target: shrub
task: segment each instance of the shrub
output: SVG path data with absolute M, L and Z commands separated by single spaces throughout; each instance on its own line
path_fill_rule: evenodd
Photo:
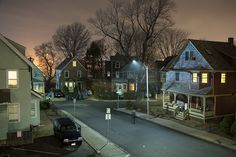
M 234 118 L 232 117 L 224 117 L 222 121 L 220 122 L 220 126 L 221 130 L 227 134 L 231 134 L 230 133 L 231 126 L 234 120 Z
M 233 136 L 235 136 L 236 134 L 236 118 L 232 125 L 230 131 Z
M 45 99 L 47 100 L 40 101 L 40 109 L 44 110 L 49 109 L 52 103 L 50 99 Z

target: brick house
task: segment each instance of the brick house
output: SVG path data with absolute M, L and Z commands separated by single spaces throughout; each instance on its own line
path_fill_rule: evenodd
M 171 60 L 162 70 L 163 75 L 165 79 L 162 89 L 163 93 L 163 108 L 173 112 L 177 119 L 184 119 L 187 117 L 199 119 L 204 121 L 210 119 L 230 115 L 234 115 L 236 112 L 236 66 L 236 49 L 233 38 L 228 38 L 228 42 L 221 42 L 197 40 L 190 39 L 180 52 L 178 56 Z M 169 96 L 169 100 L 165 98 Z

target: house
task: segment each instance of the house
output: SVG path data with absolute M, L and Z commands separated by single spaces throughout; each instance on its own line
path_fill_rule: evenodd
M 227 42 L 220 42 L 189 39 L 187 43 L 180 52 L 178 56 L 171 60 L 162 70 L 165 77 L 165 81 L 162 87 L 163 95 L 163 108 L 168 111 L 172 111 L 177 119 L 184 119 L 188 117 L 205 121 L 209 119 L 225 116 L 232 115 L 236 113 L 236 67 L 236 49 L 233 38 L 229 38 Z M 164 98 L 169 97 L 169 100 Z
M 72 58 L 67 58 L 59 64 L 56 68 L 56 89 L 58 89 L 62 90 L 64 86 L 68 87 L 70 93 L 73 93 L 75 88 L 76 88 L 79 90 L 87 89 L 86 88 L 87 70 L 86 71 L 85 65 L 83 65 L 82 61 L 77 58 L 78 57 L 74 57 Z
M 31 89 L 32 78 L 31 80 L 32 73 L 32 69 L 36 68 L 34 64 L 28 60 L 25 56 L 25 47 L 11 40 L 0 34 L 0 91 L 0 122 L 1 126 L 0 133 L 0 145 L 8 145 L 23 144 L 27 143 L 32 142 L 31 126 L 35 126 L 39 125 L 40 121 L 39 102 L 42 97 Z
M 146 93 L 146 66 L 138 60 L 138 58 L 134 56 L 132 56 L 129 58 L 123 55 L 117 53 L 115 56 L 111 56 L 110 61 L 111 62 L 106 62 L 106 71 L 106 77 L 111 79 L 112 89 L 113 92 L 120 91 L 122 91 L 122 93 L 128 93 L 126 92 L 132 93 L 136 93 L 142 91 L 140 92 Z M 156 86 L 156 81 L 155 70 L 153 69 L 148 69 L 149 77 L 148 81 L 149 83 L 149 90 L 153 93 L 155 92 Z M 107 66 L 108 65 L 110 65 L 110 67 Z

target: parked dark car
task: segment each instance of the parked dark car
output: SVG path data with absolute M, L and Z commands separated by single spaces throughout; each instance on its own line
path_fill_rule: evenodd
M 82 143 L 81 131 L 81 127 L 76 126 L 76 124 L 69 118 L 65 117 L 61 117 L 54 120 L 53 125 L 54 135 L 60 140 L 62 144 L 75 146 L 76 145 L 80 146 Z
M 65 95 L 59 90 L 55 90 L 54 93 L 54 97 L 58 98 L 65 97 Z

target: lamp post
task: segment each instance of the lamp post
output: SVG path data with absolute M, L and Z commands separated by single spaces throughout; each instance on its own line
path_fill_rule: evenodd
M 149 94 L 148 81 L 148 66 L 145 66 L 146 72 L 146 93 L 147 97 L 146 101 L 147 109 L 147 114 L 149 117 Z
M 146 100 L 147 110 L 147 114 L 149 117 L 150 112 L 149 105 L 149 90 L 148 83 L 149 85 L 148 80 L 148 66 L 147 66 L 143 64 L 145 68 L 146 76 L 146 98 L 147 96 Z M 132 63 L 138 64 L 138 62 L 134 60 L 133 59 Z

